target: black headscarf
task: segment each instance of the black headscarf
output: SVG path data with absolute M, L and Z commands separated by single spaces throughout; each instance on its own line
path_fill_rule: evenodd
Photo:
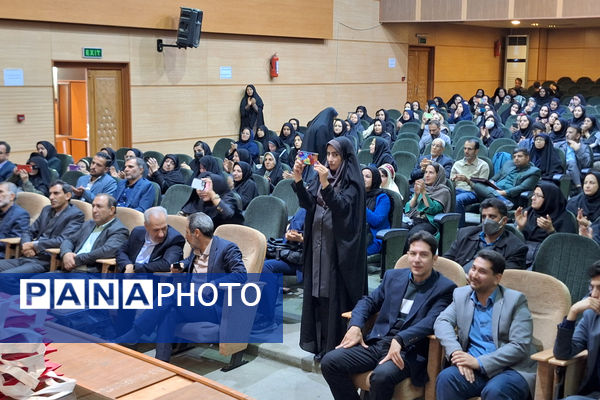
M 60 175 L 61 169 L 61 163 L 57 156 L 57 151 L 54 145 L 48 141 L 38 141 L 35 145 L 42 144 L 47 151 L 47 155 L 44 158 L 46 159 L 49 168 L 54 168 Z
M 502 112 L 501 115 L 500 114 L 503 123 L 506 123 L 507 119 L 511 116 L 511 109 L 513 104 L 517 104 L 519 107 L 519 108 L 516 115 L 518 115 L 521 109 L 521 108 L 520 104 L 516 102 L 512 102 L 507 109 Z
M 38 175 L 29 175 L 29 179 L 35 188 L 37 190 L 41 192 L 46 196 L 50 195 L 49 194 L 49 189 L 51 182 L 51 176 L 47 161 L 47 160 L 38 153 L 32 153 L 27 161 L 27 164 L 34 163 L 38 171 Z
M 264 134 L 261 138 L 256 133 L 254 140 L 261 143 L 263 150 L 261 155 L 262 155 L 266 152 L 269 151 L 268 145 L 268 141 L 274 136 L 271 132 L 265 125 L 261 125 L 256 131 L 261 130 L 265 133 Z
M 375 140 L 375 149 L 373 155 L 373 165 L 377 168 L 386 163 L 390 164 L 394 167 L 394 171 L 398 169 L 394 159 L 392 155 L 387 141 L 380 137 L 368 138 L 368 140 Z
M 566 131 L 569 125 L 567 120 L 562 118 L 558 118 L 557 121 L 560 121 L 561 125 L 561 129 L 557 132 L 555 132 L 553 127 L 552 130 L 550 134 L 550 138 L 552 139 L 553 143 L 555 143 L 566 140 Z
M 109 147 L 105 147 L 100 149 L 101 153 L 103 151 L 107 153 L 110 159 L 110 164 L 118 171 L 119 171 L 119 167 L 117 162 L 116 161 L 116 151 Z
M 211 155 L 205 155 L 198 160 L 194 165 L 193 171 L 193 175 L 188 183 L 190 185 L 194 178 L 198 178 L 203 172 L 200 171 L 201 167 L 207 172 L 216 174 L 220 174 L 222 170 L 221 161 L 215 157 Z
M 305 150 L 318 153 L 318 158 L 320 163 L 325 164 L 326 160 L 326 149 L 329 141 L 334 138 L 333 129 L 333 121 L 338 113 L 334 108 L 328 107 L 320 112 L 311 122 L 308 128 L 303 142 L 302 149 Z
M 523 114 L 521 118 L 525 117 L 528 121 L 529 122 L 526 128 L 521 128 L 519 123 L 519 129 L 513 135 L 513 139 L 518 143 L 521 137 L 523 137 L 526 139 L 530 139 L 532 136 L 533 121 L 531 117 L 527 115 Z
M 200 140 L 193 145 L 193 149 L 199 146 L 203 148 L 202 152 L 194 152 L 193 159 L 190 163 L 189 166 L 195 173 L 199 170 L 199 163 L 201 159 L 205 156 L 212 155 L 212 152 L 209 146 L 204 142 Z
M 290 155 L 288 158 L 288 165 L 290 165 L 290 167 L 293 167 L 293 165 L 297 156 L 299 149 L 296 149 L 295 146 L 292 146 L 291 150 Z M 304 136 L 302 133 L 298 132 L 296 132 L 294 136 L 294 141 L 295 139 L 295 137 L 299 136 L 303 142 Z
M 363 115 L 360 119 L 359 117 L 360 120 L 365 120 L 370 124 L 372 123 L 373 119 L 373 118 L 369 116 L 367 110 L 365 106 L 359 105 L 358 107 L 357 105 L 356 111 L 360 110 L 359 109 L 363 111 Z
M 234 181 L 234 191 L 238 193 L 242 199 L 243 209 L 247 209 L 246 208 L 252 199 L 258 196 L 258 193 L 256 185 L 252 178 L 252 169 L 250 165 L 245 162 L 242 161 L 234 163 L 234 167 L 239 166 L 242 171 L 242 177 L 240 181 Z
M 569 223 L 569 217 L 566 213 L 566 209 L 567 201 L 557 185 L 553 183 L 541 181 L 537 185 L 542 191 L 544 198 L 543 203 L 539 210 L 535 210 L 531 206 L 527 208 L 527 222 L 525 227 L 522 232 L 527 241 L 541 242 L 548 236 L 548 232 L 537 226 L 537 218 L 542 217 L 546 218 L 548 214 L 552 220 L 552 224 L 557 232 L 564 231 L 564 227 Z
M 132 151 L 135 155 L 135 157 L 139 158 L 143 158 L 143 152 L 140 150 L 136 148 L 129 148 L 127 151 L 127 152 Z
M 580 127 L 581 127 L 581 125 L 584 121 L 586 117 L 586 110 L 584 105 L 579 105 L 574 108 L 580 107 L 582 110 L 582 115 L 578 118 L 576 118 L 573 114 L 573 117 L 570 122 L 570 124 L 577 125 Z
M 592 223 L 600 217 L 600 188 L 596 192 L 589 196 L 582 192 L 578 195 L 570 199 L 566 208 L 576 216 L 578 212 L 578 209 L 582 209 L 584 216 Z M 595 178 L 599 186 L 600 184 L 600 172 L 594 171 L 590 171 L 586 176 L 587 179 L 592 174 Z
M 260 125 L 264 125 L 264 121 L 263 110 L 264 104 L 261 98 L 258 94 L 254 86 L 255 85 L 247 85 L 244 95 L 240 103 L 240 110 L 241 120 L 239 132 L 244 128 L 247 127 L 253 130 Z M 247 89 L 249 87 L 253 88 L 253 93 L 252 97 L 255 98 L 258 111 L 255 111 L 253 107 L 246 108 L 247 102 L 248 100 Z
M 287 122 L 282 125 L 282 127 L 280 131 L 279 137 L 283 143 L 284 143 L 291 147 L 289 148 L 293 147 L 293 142 L 295 134 L 295 129 L 294 129 L 292 124 L 288 122 Z M 283 127 L 288 127 L 290 130 L 290 135 L 286 137 L 283 132 Z
M 163 194 L 168 190 L 168 188 L 175 184 L 184 184 L 185 182 L 183 175 L 180 169 L 180 163 L 177 156 L 173 154 L 166 154 L 162 162 L 160 167 L 154 174 L 150 175 L 149 179 L 157 183 L 160 187 Z M 171 159 L 175 165 L 174 169 L 170 171 L 164 171 L 163 167 L 165 162 L 167 159 Z
M 372 181 L 370 190 L 366 191 L 366 207 L 373 211 L 375 210 L 377 197 L 384 191 L 380 187 L 382 182 L 380 174 L 378 168 L 372 167 L 373 166 L 368 166 L 363 168 L 363 172 L 366 169 L 370 171 L 372 175 Z
M 277 153 L 271 152 L 266 152 L 264 156 L 265 157 L 269 155 L 274 158 L 275 162 L 275 166 L 270 171 L 265 168 L 264 161 L 262 166 L 255 172 L 259 175 L 263 176 L 269 180 L 271 187 L 271 192 L 279 181 L 283 180 L 283 169 Z
M 536 135 L 536 138 L 543 138 L 545 142 L 543 149 L 536 149 L 535 142 L 531 149 L 530 156 L 530 161 L 541 170 L 542 178 L 551 179 L 554 174 L 559 174 L 564 172 L 560 158 L 549 136 L 549 135 L 543 133 Z

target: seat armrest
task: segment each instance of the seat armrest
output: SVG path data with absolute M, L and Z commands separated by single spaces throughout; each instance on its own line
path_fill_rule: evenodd
M 54 255 L 58 256 L 60 253 L 60 249 L 58 248 L 49 248 L 45 250 L 45 251 L 54 256 Z
M 588 354 L 587 350 L 584 350 L 573 357 L 567 360 L 561 360 L 557 359 L 554 357 L 551 358 L 547 361 L 552 365 L 553 365 L 561 367 L 565 367 L 576 363 L 585 358 L 587 358 Z
M 51 256 L 50 265 L 50 272 L 57 271 L 55 270 L 61 269 L 61 260 L 59 259 L 60 249 L 58 248 L 49 248 L 44 251 L 48 252 Z
M 116 259 L 114 258 L 110 258 L 106 259 L 97 259 L 96 262 L 103 265 L 102 266 L 101 272 L 104 273 L 108 273 L 111 268 L 116 266 Z
M 441 225 L 449 221 L 459 221 L 461 215 L 458 213 L 442 213 L 434 216 L 434 222 L 435 222 Z
M 384 241 L 407 234 L 408 233 L 408 229 L 404 228 L 394 228 L 390 229 L 386 229 L 378 231 L 376 235 L 376 238 Z
M 531 359 L 540 362 L 546 362 L 550 359 L 553 358 L 553 350 L 551 349 L 548 349 L 535 353 L 531 355 Z
M 20 244 L 21 240 L 21 238 L 20 237 L 16 237 L 14 238 L 4 238 L 0 239 L 0 242 L 5 243 L 11 245 L 16 245 Z

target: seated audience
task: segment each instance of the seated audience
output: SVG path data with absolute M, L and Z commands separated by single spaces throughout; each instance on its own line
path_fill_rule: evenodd
M 527 191 L 533 190 L 541 175 L 541 171 L 531 163 L 527 149 L 517 148 L 513 151 L 512 162 L 505 162 L 501 169 L 490 179 L 497 189 L 482 183 L 474 183 L 473 188 L 478 200 L 482 202 L 485 198 L 496 197 L 504 201 L 507 205 L 509 209 L 513 207 L 514 203 L 518 201 L 521 193 Z
M 472 116 L 469 105 L 467 102 L 464 101 L 457 104 L 454 112 L 450 113 L 448 120 L 448 124 L 455 124 L 460 121 L 472 121 L 473 116 Z
M 212 220 L 215 228 L 223 224 L 243 224 L 244 220 L 241 209 L 238 206 L 238 202 L 235 196 L 228 186 L 225 178 L 221 175 L 206 172 L 199 175 L 199 178 L 205 181 L 206 185 L 203 191 L 198 189 L 192 191 L 190 198 L 186 204 L 182 207 L 182 214 L 188 215 L 201 212 L 209 216 Z
M 47 162 L 48 168 L 52 168 L 60 174 L 62 170 L 61 165 L 62 167 L 61 161 L 57 157 L 57 151 L 54 145 L 47 141 L 40 141 L 36 143 L 36 149 L 40 156 L 44 158 Z
M 84 215 L 78 208 L 68 203 L 72 195 L 71 185 L 61 181 L 56 181 L 50 188 L 50 205 L 43 208 L 39 216 L 29 228 L 21 235 L 21 257 L 16 259 L 0 260 L 0 272 L 19 273 L 39 273 L 49 271 L 51 255 L 44 250 L 51 248 L 59 248 L 63 241 L 76 234 L 84 221 Z
M 595 154 L 600 152 L 600 129 L 598 125 L 598 122 L 595 116 L 586 116 L 581 126 L 582 136 L 582 141 L 591 148 Z
M 226 157 L 223 161 L 223 170 L 228 173 L 231 173 L 235 162 L 243 161 L 251 165 L 254 170 L 254 162 L 250 154 L 246 149 L 240 148 L 236 148 L 229 154 Z
M 533 146 L 530 151 L 530 155 L 531 163 L 541 171 L 541 179 L 552 180 L 554 175 L 564 173 L 564 171 L 560 157 L 550 138 L 550 136 L 544 133 L 540 133 L 535 136 L 533 140 Z
M 257 174 L 265 177 L 269 181 L 270 185 L 270 192 L 272 192 L 277 183 L 283 179 L 283 173 L 282 162 L 278 158 L 276 154 L 270 151 L 265 153 L 263 163 L 261 167 L 257 170 Z
M 600 244 L 600 193 L 599 189 L 600 185 L 600 172 L 595 171 L 591 171 L 585 177 L 583 187 L 583 192 L 576 196 L 570 198 L 567 204 L 567 210 L 576 215 L 579 227 L 579 233 L 587 237 L 593 238 L 596 242 Z
M 128 239 L 119 250 L 116 259 L 118 272 L 131 273 L 142 273 L 169 272 L 171 265 L 180 261 L 183 257 L 183 247 L 186 241 L 181 234 L 172 227 L 167 224 L 167 211 L 162 207 L 152 207 L 144 212 L 144 226 L 135 227 L 131 232 Z
M 556 232 L 577 233 L 578 229 L 573 218 L 566 209 L 567 201 L 556 184 L 542 181 L 538 183 L 532 194 L 531 202 L 531 206 L 524 210 L 522 206 L 516 210 L 515 217 L 517 227 L 523 235 L 528 246 L 527 261 L 528 266 L 532 264 L 538 248 L 542 241 L 550 235 Z
M 257 129 L 255 137 L 255 141 L 261 144 L 262 148 L 261 152 L 259 146 L 260 156 L 262 156 L 266 150 L 267 152 L 268 150 L 268 140 L 273 136 L 274 136 L 272 132 L 265 126 L 267 125 L 262 125 L 257 128 Z
M 0 182 L 7 180 L 11 176 L 12 176 L 15 165 L 9 159 L 10 155 L 11 147 L 8 143 L 4 141 L 0 141 Z
M 117 162 L 116 153 L 113 149 L 109 147 L 104 147 L 106 148 L 101 148 L 100 151 L 108 155 L 110 159 L 110 167 L 109 172 L 113 177 L 118 178 L 118 173 L 120 170 L 120 168 Z
M 230 155 L 237 149 L 243 149 L 249 152 L 250 157 L 254 163 L 258 163 L 260 155 L 258 145 L 254 141 L 254 132 L 250 128 L 246 127 L 241 130 L 239 134 L 239 138 L 237 142 L 232 143 L 228 153 L 227 158 L 231 158 Z
M 207 172 L 217 174 L 221 174 L 223 170 L 223 165 L 219 159 L 211 155 L 207 155 L 202 157 L 196 163 L 194 159 L 191 163 L 194 163 L 194 167 L 192 168 L 193 174 L 191 178 L 186 184 L 191 184 L 194 178 L 198 178 L 200 174 Z
M 213 155 L 209 145 L 204 142 L 200 140 L 195 142 L 193 148 L 193 158 L 190 162 L 189 167 L 192 171 L 197 172 L 199 168 L 199 162 L 204 156 L 208 156 Z
M 86 175 L 89 175 L 90 164 L 91 164 L 89 159 L 87 158 L 83 158 L 79 160 L 76 165 L 77 165 L 79 171 Z
M 12 177 L 7 180 L 16 184 L 22 191 L 35 193 L 47 196 L 49 195 L 49 189 L 51 181 L 51 175 L 45 158 L 36 153 L 32 153 L 26 164 L 30 165 L 32 170 L 29 172 L 23 169 L 19 170 L 15 166 Z
M 479 250 L 486 249 L 496 251 L 504 257 L 506 262 L 506 269 L 526 269 L 527 246 L 521 238 L 506 228 L 508 220 L 508 210 L 504 202 L 495 198 L 484 199 L 480 206 L 480 210 L 482 223 L 476 226 L 463 227 L 458 231 L 457 236 L 451 247 L 443 256 L 460 264 L 468 272 Z
M 258 192 L 256 184 L 252 178 L 252 171 L 250 165 L 242 161 L 241 161 L 234 164 L 232 175 L 234 183 L 234 191 L 239 194 L 242 200 L 242 209 L 245 210 L 252 199 L 258 196 Z
M 117 206 L 132 208 L 142 212 L 153 206 L 156 195 L 154 186 L 145 178 L 143 178 L 144 166 L 145 164 L 142 158 L 131 158 L 125 162 L 124 172 L 126 178 L 118 182 L 115 193 L 115 197 L 117 201 Z
M 367 255 L 378 254 L 381 250 L 381 240 L 377 239 L 376 235 L 379 230 L 390 228 L 390 218 L 393 207 L 391 200 L 387 194 L 380 188 L 381 182 L 381 176 L 377 168 L 370 166 L 362 169 L 362 174 L 364 179 L 366 194 L 366 217 L 371 235 L 371 241 L 367 245 Z
M 382 182 L 381 184 L 381 188 L 390 190 L 400 194 L 401 198 L 403 196 L 398 187 L 395 181 L 395 172 L 394 167 L 390 164 L 383 164 L 378 168 L 380 173 Z
M 352 375 L 372 370 L 369 398 L 378 399 L 391 399 L 396 385 L 408 377 L 415 386 L 424 386 L 428 379 L 435 378 L 427 376 L 427 363 L 429 344 L 428 335 L 432 334 L 432 329 L 436 316 L 451 302 L 451 293 L 457 285 L 432 268 L 436 260 L 437 242 L 428 232 L 418 232 L 409 238 L 408 260 L 410 268 L 386 270 L 382 283 L 368 296 L 364 296 L 354 307 L 347 331 L 340 344 L 333 350 L 325 354 L 321 363 L 321 370 L 335 400 L 356 400 L 360 399 L 352 379 Z M 377 316 L 373 328 L 367 336 L 363 337 L 363 329 L 370 317 Z
M 596 261 L 589 269 L 588 274 L 590 278 L 590 292 L 589 296 L 573 304 L 563 322 L 558 325 L 556 340 L 554 347 L 554 356 L 561 360 L 568 360 L 584 350 L 588 351 L 586 362 L 587 367 L 584 374 L 576 396 L 568 396 L 566 400 L 591 400 L 600 398 L 600 335 L 598 335 L 600 328 L 600 261 Z M 578 322 L 576 321 L 581 314 L 582 318 Z
M 282 127 L 280 131 L 279 138 L 283 144 L 287 144 L 290 148 L 293 147 L 293 142 L 295 134 L 295 130 L 293 126 L 290 122 L 287 122 L 282 125 Z
M 372 155 L 373 161 L 370 165 L 377 168 L 384 164 L 390 164 L 397 171 L 397 166 L 395 161 L 390 151 L 389 143 L 384 139 L 380 137 L 375 137 L 367 139 L 372 141 L 369 147 L 370 154 Z
M 588 146 L 581 139 L 581 129 L 575 125 L 571 125 L 567 127 L 564 140 L 554 145 L 563 150 L 566 156 L 567 173 L 571 178 L 573 187 L 574 186 L 575 194 L 579 193 L 581 189 L 581 169 L 592 167 L 593 157 L 592 152 Z
M 485 146 L 489 147 L 494 140 L 504 137 L 504 132 L 499 125 L 498 119 L 493 115 L 491 115 L 486 117 L 483 124 L 480 128 L 480 134 L 479 136 Z
M 298 152 L 301 151 L 302 147 L 303 138 L 303 134 L 299 132 L 296 132 L 294 138 L 294 145 L 291 149 L 288 159 L 288 165 L 292 168 L 295 161 L 297 157 Z
M 385 130 L 385 122 L 378 119 L 374 119 L 372 127 L 373 127 L 372 132 L 367 129 L 363 131 L 363 138 L 366 134 L 365 140 L 370 140 L 378 137 L 382 139 L 391 147 L 392 143 L 392 138 L 391 133 Z
M 148 180 L 155 182 L 159 185 L 162 194 L 166 193 L 169 187 L 176 184 L 185 184 L 184 177 L 180 169 L 180 165 L 178 157 L 173 154 L 166 154 L 160 166 L 160 168 L 155 158 L 151 158 L 147 160 L 148 168 Z
M 441 132 L 441 124 L 439 120 L 432 119 L 428 124 L 429 131 L 427 132 L 424 131 L 419 142 L 420 153 L 423 153 L 428 145 L 432 143 L 433 139 L 439 138 L 443 140 L 447 146 L 451 146 L 451 140 L 449 136 Z
M 12 182 L 0 182 L 0 239 L 21 237 L 29 228 L 30 217 L 27 211 L 15 203 L 17 188 Z M 4 259 L 5 253 L 5 244 L 0 241 L 0 259 Z
M 90 165 L 90 171 L 88 175 L 81 176 L 77 181 L 76 187 L 73 188 L 74 198 L 83 200 L 89 203 L 92 203 L 96 195 L 103 193 L 113 195 L 117 188 L 117 181 L 110 175 L 109 171 L 111 166 L 111 162 L 109 156 L 103 152 L 99 152 L 94 156 Z
M 452 158 L 444 154 L 444 150 L 446 145 L 442 139 L 438 138 L 432 141 L 431 148 L 431 155 L 424 155 L 419 157 L 410 177 L 412 182 L 423 178 L 425 167 L 435 161 L 443 167 L 447 178 L 449 178 L 453 164 Z
M 117 202 L 113 196 L 105 194 L 98 194 L 92 202 L 92 220 L 84 222 L 75 234 L 65 239 L 60 246 L 60 256 L 63 272 L 85 272 L 96 273 L 101 272 L 101 264 L 97 263 L 97 259 L 114 258 L 123 245 L 127 243 L 129 232 L 116 216 Z M 133 158 L 128 161 L 135 161 Z
M 527 400 L 534 391 L 537 363 L 529 358 L 536 350 L 532 342 L 533 330 L 532 317 L 527 305 L 527 298 L 521 293 L 500 285 L 505 266 L 504 257 L 492 250 L 481 250 L 474 261 L 468 276 L 469 285 L 454 290 L 452 303 L 437 317 L 434 326 L 435 334 L 444 348 L 446 358 L 453 364 L 438 375 L 436 386 L 436 396 L 437 400 L 458 399 L 466 399 L 479 396 L 484 400 L 500 399 L 513 400 Z

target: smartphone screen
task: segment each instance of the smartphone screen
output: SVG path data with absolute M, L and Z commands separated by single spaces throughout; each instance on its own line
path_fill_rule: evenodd
M 33 171 L 32 166 L 28 164 L 18 164 L 17 166 L 17 170 L 19 171 L 24 170 L 30 173 Z
M 194 178 L 191 184 L 191 186 L 194 190 L 195 189 L 203 191 L 204 190 L 206 186 L 206 182 L 203 180 L 198 178 Z
M 298 151 L 297 156 L 305 165 L 314 165 L 318 160 L 318 153 L 314 153 L 305 151 Z

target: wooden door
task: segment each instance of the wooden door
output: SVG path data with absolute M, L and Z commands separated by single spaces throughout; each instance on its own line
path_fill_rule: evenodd
M 111 147 L 116 150 L 125 146 L 123 114 L 123 99 L 122 70 L 104 69 L 94 69 L 90 68 L 87 70 L 88 88 L 88 106 L 90 141 L 90 153 L 95 154 L 100 148 L 107 147 Z
M 408 53 L 407 91 L 407 101 L 419 101 L 422 108 L 427 104 L 427 100 L 433 98 L 433 48 L 429 47 L 424 47 L 410 46 Z

